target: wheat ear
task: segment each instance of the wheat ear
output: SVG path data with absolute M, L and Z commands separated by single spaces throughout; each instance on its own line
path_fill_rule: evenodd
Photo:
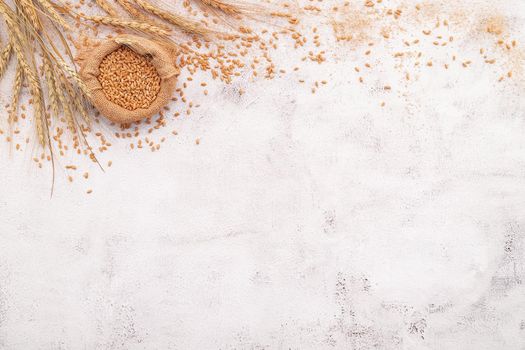
M 56 57 L 55 59 L 61 68 L 76 82 L 78 86 L 86 96 L 90 97 L 90 93 L 87 87 L 82 79 L 75 70 L 62 59 L 60 57 Z
M 229 4 L 219 0 L 200 0 L 202 3 L 208 6 L 216 9 L 228 14 L 239 14 L 241 13 L 240 9 L 235 6 L 231 4 Z
M 208 32 L 200 23 L 186 19 L 185 17 L 163 10 L 153 5 L 146 0 L 134 0 L 136 4 L 146 11 L 164 20 L 169 23 L 178 27 L 187 32 L 192 33 L 200 34 L 202 35 Z
M 97 5 L 103 10 L 110 16 L 113 17 L 117 17 L 118 15 L 118 14 L 115 8 L 106 0 L 96 0 Z
M 108 17 L 102 16 L 85 16 L 85 18 L 95 23 L 112 26 L 119 27 L 126 29 L 131 29 L 156 35 L 169 36 L 170 31 L 151 24 L 137 21 L 133 20 L 128 20 L 117 18 Z
M 30 45 L 20 31 L 20 29 L 13 22 L 8 13 L 6 19 L 11 30 L 11 37 L 14 36 L 18 38 L 11 40 L 13 50 L 17 58 L 19 64 L 22 68 L 24 72 L 27 76 L 29 81 L 34 85 L 40 85 L 39 81 L 38 76 L 31 68 L 29 64 L 26 60 L 23 52 L 21 46 L 24 44 Z M 0 12 L 5 9 L 1 6 L 0 7 Z M 3 5 L 3 2 L 0 2 L 0 5 Z
M 24 69 L 24 73 L 28 75 L 32 100 L 33 100 L 33 111 L 39 140 L 41 145 L 45 147 L 46 141 L 44 123 L 47 123 L 46 117 L 45 117 L 44 104 L 42 91 L 40 83 L 36 70 L 32 70 L 26 63 L 25 65 L 27 68 Z
M 68 103 L 67 104 L 66 99 L 63 94 L 68 92 L 67 91 L 63 80 L 59 81 L 55 81 L 55 87 L 57 91 L 62 91 L 62 93 L 59 93 L 58 96 L 60 103 L 62 106 L 63 112 L 69 128 L 74 132 L 76 129 L 75 130 L 75 125 L 72 113 Z M 62 76 L 59 78 L 63 78 Z
M 162 26 L 153 21 L 132 4 L 131 1 L 127 0 L 116 0 L 117 3 L 135 20 L 140 21 L 151 24 L 157 26 Z
M 54 116 L 58 116 L 59 110 L 58 90 L 56 89 L 55 80 L 52 64 L 48 56 L 44 54 L 43 61 L 43 67 L 45 76 L 49 99 L 49 105 L 51 109 L 51 114 Z
M 12 51 L 12 44 L 11 40 L 10 40 L 3 49 L 0 54 L 0 79 L 4 74 L 6 70 L 10 60 Z
M 130 1 L 126 0 L 116 0 L 116 1 L 127 13 L 136 18 L 141 19 L 139 18 L 144 17 L 146 16 L 142 15 L 138 9 L 134 8 Z
M 33 100 L 33 109 L 37 131 L 40 143 L 44 146 L 46 142 L 44 127 L 45 118 L 43 104 L 42 92 L 36 68 L 32 68 L 26 60 L 23 52 L 21 46 L 24 45 L 28 47 L 29 43 L 26 37 L 22 33 L 10 15 L 4 2 L 0 0 L 0 12 L 5 13 L 5 18 L 8 23 L 9 29 L 11 29 L 11 37 L 15 36 L 19 40 L 12 40 L 13 45 L 13 49 L 23 72 L 27 76 L 30 86 L 30 90 Z
M 85 123 L 89 126 L 91 123 L 88 112 L 87 112 L 85 104 L 83 100 L 79 98 L 74 98 L 74 101 L 76 109 L 81 115 L 81 116 Z
M 25 16 L 27 21 L 30 21 L 32 26 L 34 26 L 36 30 L 40 30 L 41 28 L 40 22 L 38 17 L 37 14 L 37 10 L 34 5 L 33 1 L 27 0 L 20 0 L 18 6 L 21 10 L 22 12 Z
M 36 0 L 42 8 L 44 12 L 63 28 L 69 31 L 73 30 L 72 29 L 72 28 L 64 19 L 55 9 L 52 3 L 47 0 Z
M 90 125 L 90 119 L 86 109 L 86 102 L 85 98 L 72 88 L 72 86 L 68 86 L 69 91 L 71 96 L 72 97 L 75 109 L 79 112 L 82 118 L 87 125 Z
M 133 20 L 138 21 L 144 22 L 169 31 L 169 27 L 155 21 L 139 10 L 139 8 L 135 7 L 130 0 L 116 0 L 119 5 L 130 15 Z
M 60 75 L 60 80 L 63 93 L 68 97 L 68 101 L 72 101 L 73 108 L 68 107 L 70 116 L 67 116 L 70 127 L 74 128 L 74 131 L 76 131 L 76 125 L 74 117 L 74 110 L 78 111 L 81 115 L 84 121 L 89 124 L 90 120 L 88 115 L 85 109 L 83 104 L 84 100 L 82 95 L 78 94 L 78 93 L 74 88 L 70 82 L 66 79 L 64 75 Z
M 13 91 L 12 102 L 10 108 L 8 119 L 9 124 L 12 125 L 16 117 L 18 110 L 20 96 L 23 84 L 24 78 L 23 70 L 21 65 L 17 65 L 14 82 L 13 87 Z
M 31 86 L 31 92 L 33 100 L 33 106 L 34 116 L 36 123 L 36 127 L 39 141 L 42 146 L 45 146 L 46 142 L 44 126 L 45 120 L 45 116 L 44 112 L 42 94 L 40 86 Z

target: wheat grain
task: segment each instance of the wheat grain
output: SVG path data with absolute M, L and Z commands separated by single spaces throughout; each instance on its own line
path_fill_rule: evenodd
M 160 87 L 160 77 L 154 66 L 144 57 L 136 53 L 126 46 L 123 46 L 106 56 L 101 62 L 99 68 L 100 73 L 98 79 L 102 87 L 102 90 L 108 100 L 128 110 L 132 111 L 141 108 L 148 108 L 157 97 Z

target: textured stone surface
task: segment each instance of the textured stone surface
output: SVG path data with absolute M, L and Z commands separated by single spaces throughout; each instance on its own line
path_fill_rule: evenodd
M 159 152 L 127 152 L 124 147 L 112 149 L 113 167 L 104 174 L 92 172 L 93 194 L 87 196 L 79 178 L 70 186 L 58 170 L 54 197 L 49 199 L 50 173 L 36 169 L 27 158 L 1 153 L 0 177 L 0 349 L 377 349 L 524 350 L 525 344 L 525 105 L 522 84 L 497 85 L 491 72 L 482 67 L 430 75 L 386 97 L 386 107 L 380 108 L 375 89 L 360 87 L 351 76 L 355 58 L 341 54 L 343 58 L 306 73 L 330 80 L 315 96 L 287 78 L 226 87 L 189 118 L 172 121 L 180 136 L 170 138 Z M 379 71 L 377 78 L 380 84 L 387 73 Z M 248 91 L 239 98 L 236 88 Z

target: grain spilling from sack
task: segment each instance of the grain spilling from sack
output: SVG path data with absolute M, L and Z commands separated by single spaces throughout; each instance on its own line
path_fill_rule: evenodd
M 101 62 L 99 66 L 100 73 L 98 79 L 102 87 L 103 92 L 108 100 L 128 110 L 133 111 L 139 108 L 149 108 L 157 96 L 160 90 L 160 85 L 161 79 L 157 71 L 151 62 L 145 57 L 138 54 L 126 46 L 121 46 L 116 50 L 107 55 Z

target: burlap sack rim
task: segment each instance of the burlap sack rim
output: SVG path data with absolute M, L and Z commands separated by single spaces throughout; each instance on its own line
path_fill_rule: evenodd
M 91 101 L 101 114 L 112 121 L 119 123 L 129 123 L 141 120 L 155 115 L 166 105 L 171 101 L 172 95 L 176 85 L 179 69 L 176 67 L 169 49 L 160 44 L 145 38 L 139 36 L 129 35 L 121 35 L 106 41 L 86 54 L 86 58 L 83 63 L 80 70 L 80 76 L 84 81 L 91 96 Z M 106 98 L 101 85 L 98 79 L 99 72 L 99 65 L 103 58 L 124 44 L 139 54 L 143 55 L 147 54 L 151 56 L 151 62 L 156 69 L 161 79 L 160 86 L 160 90 L 156 98 L 148 108 L 140 108 L 133 111 L 128 110 L 112 102 Z

